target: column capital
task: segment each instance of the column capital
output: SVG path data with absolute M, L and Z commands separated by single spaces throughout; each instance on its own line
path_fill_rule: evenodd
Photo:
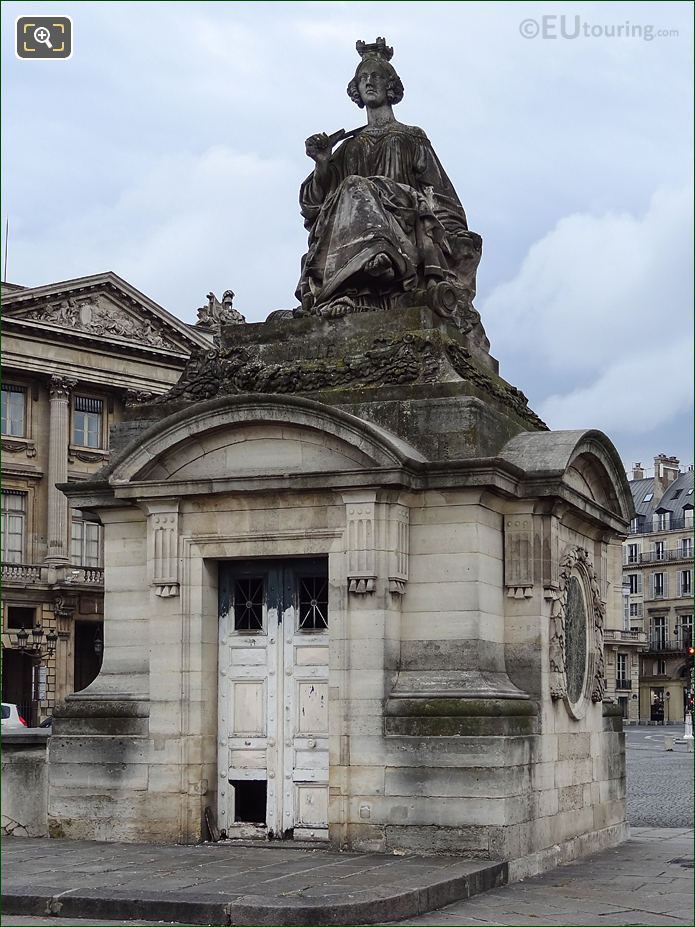
M 50 400 L 68 399 L 72 390 L 74 389 L 77 383 L 77 379 L 68 378 L 61 375 L 54 375 L 50 377 L 49 390 Z

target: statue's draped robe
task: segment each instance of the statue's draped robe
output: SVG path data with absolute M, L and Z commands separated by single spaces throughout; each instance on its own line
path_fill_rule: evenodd
M 452 276 L 452 238 L 467 229 L 465 212 L 425 133 L 421 129 L 392 122 L 383 127 L 366 126 L 357 136 L 346 141 L 334 152 L 328 163 L 328 176 L 319 183 L 314 172 L 305 180 L 300 191 L 301 210 L 310 233 L 308 251 L 303 261 L 297 296 L 305 307 L 323 304 L 340 295 L 362 292 L 371 281 L 364 273 L 365 265 L 379 253 L 386 253 L 391 259 L 399 288 L 406 290 L 425 284 L 428 278 L 443 279 Z

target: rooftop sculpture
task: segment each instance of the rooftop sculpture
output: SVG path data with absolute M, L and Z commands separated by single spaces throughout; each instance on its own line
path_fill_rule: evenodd
M 475 293 L 475 274 L 481 255 L 482 237 L 468 229 L 465 211 L 424 130 L 401 123 L 394 116 L 393 108 L 403 97 L 404 87 L 391 62 L 393 51 L 380 36 L 373 45 L 358 41 L 356 46 L 361 60 L 346 91 L 352 100 L 367 111 L 367 125 L 347 132 L 317 133 L 306 139 L 306 151 L 316 167 L 302 185 L 299 199 L 309 238 L 296 295 L 302 306 L 296 313 L 335 316 L 359 311 L 427 305 L 467 329 L 480 321 L 471 304 Z

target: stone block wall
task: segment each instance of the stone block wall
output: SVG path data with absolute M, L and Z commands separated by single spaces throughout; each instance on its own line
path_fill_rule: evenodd
M 28 729 L 21 732 L 2 732 L 2 772 L 1 779 L 2 833 L 7 836 L 24 837 L 42 837 L 48 835 L 47 807 L 48 782 L 47 759 L 47 742 L 51 732 L 46 729 Z

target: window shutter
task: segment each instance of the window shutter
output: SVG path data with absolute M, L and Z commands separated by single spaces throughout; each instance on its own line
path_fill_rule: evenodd
M 654 599 L 654 573 L 649 573 L 649 595 L 650 599 Z
M 643 594 L 643 578 L 641 573 L 637 574 L 637 594 Z
M 663 578 L 663 594 L 666 599 L 668 596 L 668 573 L 664 571 Z

